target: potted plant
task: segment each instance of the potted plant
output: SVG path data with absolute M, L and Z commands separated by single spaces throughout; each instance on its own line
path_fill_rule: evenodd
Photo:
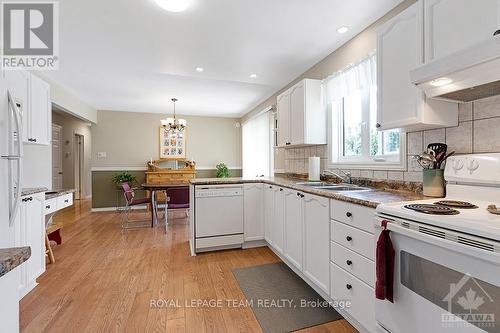
M 230 172 L 226 164 L 224 163 L 220 163 L 216 165 L 217 172 L 216 175 L 217 178 L 226 178 L 230 177 Z
M 127 182 L 131 185 L 135 182 L 137 178 L 130 173 L 126 171 L 125 171 L 114 175 L 112 178 L 112 182 L 116 184 L 118 186 L 123 183 L 126 182 Z

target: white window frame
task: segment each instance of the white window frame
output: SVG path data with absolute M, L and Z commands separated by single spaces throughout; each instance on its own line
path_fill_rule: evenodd
M 325 107 L 327 108 L 328 136 L 328 156 L 327 167 L 330 169 L 357 169 L 380 170 L 405 170 L 407 161 L 406 154 L 406 133 L 402 128 L 400 131 L 400 142 L 399 157 L 394 154 L 389 154 L 374 156 L 366 156 L 370 151 L 370 134 L 369 123 L 364 123 L 363 134 L 364 138 L 363 143 L 363 149 L 365 156 L 354 156 L 351 157 L 343 155 L 344 144 L 343 139 L 343 106 L 344 96 L 334 101 L 325 101 Z M 370 109 L 366 103 L 370 103 L 370 100 L 365 98 L 363 110 L 368 113 Z M 365 114 L 363 118 L 367 118 L 370 116 Z
M 260 151 L 265 150 L 268 156 L 266 158 L 268 165 L 265 167 L 264 176 L 272 176 L 274 172 L 274 132 L 273 128 L 274 118 L 273 109 L 271 105 L 255 115 L 245 121 L 242 125 L 242 171 L 244 174 L 247 173 L 244 169 L 245 169 L 246 159 L 251 160 L 252 151 L 247 152 L 245 151 L 246 147 L 244 140 L 244 126 L 250 122 L 255 120 L 260 117 L 266 117 L 268 129 L 267 134 L 268 138 L 266 146 Z M 249 174 L 245 176 L 252 178 L 256 177 L 261 175 L 254 174 L 256 175 Z

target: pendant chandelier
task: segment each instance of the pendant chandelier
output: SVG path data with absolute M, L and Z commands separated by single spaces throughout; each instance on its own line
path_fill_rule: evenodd
M 183 133 L 187 125 L 187 121 L 184 119 L 177 119 L 176 116 L 176 110 L 175 105 L 178 100 L 177 98 L 173 98 L 171 99 L 174 105 L 174 116 L 173 118 L 171 117 L 161 120 L 161 123 L 166 133 L 170 136 L 182 136 Z

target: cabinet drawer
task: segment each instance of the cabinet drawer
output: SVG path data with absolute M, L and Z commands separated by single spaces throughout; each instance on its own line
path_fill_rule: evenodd
M 373 332 L 375 331 L 375 322 L 374 305 L 375 296 L 374 289 L 345 271 L 336 265 L 332 263 L 330 264 L 331 276 L 331 296 L 333 300 L 345 300 L 351 302 L 350 306 L 345 309 L 350 315 L 365 327 L 368 331 Z
M 375 254 L 374 239 L 373 235 L 364 231 L 336 221 L 331 221 L 331 240 L 351 250 L 368 258 L 369 259 L 374 260 Z
M 331 250 L 330 257 L 331 261 L 343 269 L 361 280 L 367 284 L 372 287 L 374 286 L 375 274 L 375 267 L 374 262 L 334 242 L 331 243 L 330 252 Z
M 57 197 L 57 209 L 59 210 L 72 205 L 73 203 L 73 194 L 71 193 L 67 194 Z
M 45 200 L 44 207 L 45 216 L 56 211 L 57 209 L 57 198 L 53 198 L 51 199 Z
M 340 222 L 345 223 L 373 234 L 374 232 L 374 224 L 375 210 L 371 208 L 345 202 L 335 200 L 331 200 L 331 218 Z

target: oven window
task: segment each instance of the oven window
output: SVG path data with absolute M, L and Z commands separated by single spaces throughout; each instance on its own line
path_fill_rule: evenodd
M 443 327 L 463 327 L 471 324 L 478 327 L 487 332 L 500 333 L 500 287 L 488 283 L 468 275 L 401 250 L 400 254 L 401 270 L 401 283 L 412 291 L 445 310 L 441 316 Z M 457 316 L 467 322 L 456 319 Z

